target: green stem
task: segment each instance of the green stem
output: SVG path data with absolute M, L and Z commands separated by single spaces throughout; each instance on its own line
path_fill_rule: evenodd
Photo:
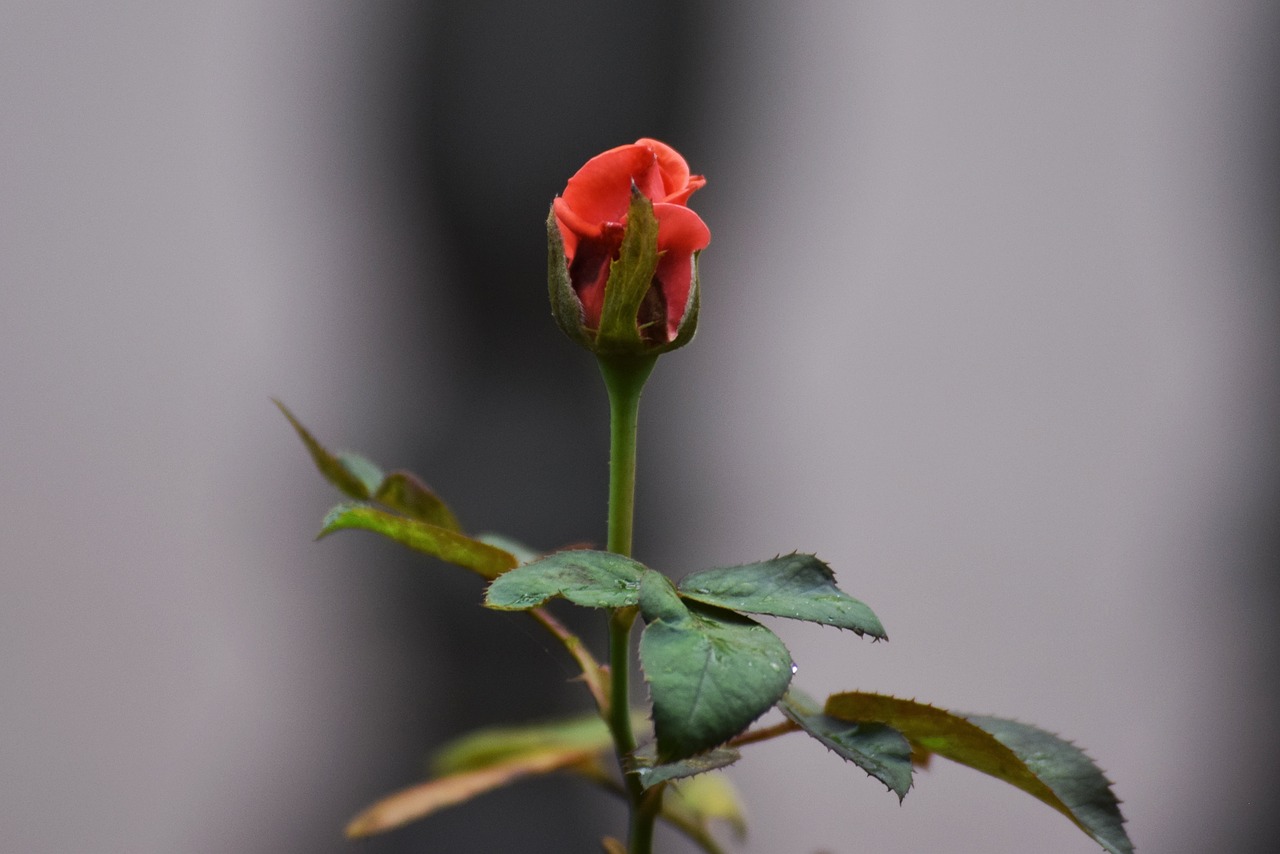
M 618 357 L 600 356 L 599 363 L 609 396 L 611 436 L 607 549 L 630 558 L 632 549 L 636 468 L 636 441 L 639 402 L 644 385 L 658 357 Z M 636 749 L 636 740 L 631 726 L 629 678 L 631 654 L 630 639 L 637 609 L 632 607 L 616 609 L 610 614 L 609 633 L 611 688 L 608 723 L 624 778 L 630 813 L 629 854 L 651 854 L 656 810 L 644 803 L 645 793 L 637 775 L 626 771 L 625 758 Z
M 656 362 L 656 356 L 623 358 L 600 356 L 599 363 L 608 393 L 611 417 L 610 484 L 609 488 L 608 551 L 630 557 L 632 548 L 636 467 L 636 439 L 640 398 L 644 385 Z

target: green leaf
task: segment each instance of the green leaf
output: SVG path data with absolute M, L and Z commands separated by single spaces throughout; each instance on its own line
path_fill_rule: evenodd
M 665 620 L 675 623 L 679 623 L 688 620 L 688 606 L 682 601 L 671 582 L 660 573 L 646 569 L 641 579 L 637 603 L 646 622 Z
M 417 520 L 395 515 L 367 505 L 347 503 L 335 506 L 326 517 L 318 538 L 322 538 L 338 530 L 359 529 L 375 532 L 411 548 L 450 563 L 470 569 L 488 578 L 494 578 L 516 566 L 517 561 L 510 553 L 453 531 Z
M 697 571 L 684 578 L 678 587 L 685 598 L 737 611 L 796 619 L 830 625 L 882 639 L 887 638 L 880 621 L 868 606 L 844 593 L 835 585 L 833 573 L 828 566 L 813 555 L 796 553 L 752 564 Z
M 731 765 L 741 758 L 740 752 L 733 748 L 718 748 L 679 760 L 663 763 L 658 762 L 654 754 L 637 752 L 633 757 L 632 766 L 645 789 L 677 779 L 689 778 Z
M 368 500 L 383 477 L 375 464 L 356 454 L 333 454 L 321 445 L 282 402 L 273 398 L 274 402 L 290 423 L 310 453 L 317 468 L 326 479 L 346 495 L 361 500 Z
M 663 597 L 648 595 L 646 589 L 641 596 L 641 610 L 648 622 L 640 640 L 640 659 L 651 694 L 659 758 L 664 762 L 686 758 L 717 746 L 742 731 L 782 697 L 792 676 L 792 660 L 783 642 L 767 628 L 738 614 L 693 603 L 685 604 L 670 596 L 680 608 L 665 608 L 671 601 Z M 642 584 L 647 588 L 667 580 L 646 574 Z M 658 612 L 644 606 L 657 599 L 665 606 Z
M 642 565 L 628 558 L 608 552 L 584 550 L 560 551 L 519 567 L 497 578 L 486 592 L 486 607 L 504 610 L 525 610 L 536 607 L 553 597 L 561 596 L 576 604 L 586 607 L 615 608 L 636 605 L 642 573 L 646 571 Z
M 1000 779 L 1025 791 L 1064 814 L 1111 854 L 1132 854 L 1133 847 L 1124 830 L 1118 802 L 1102 772 L 1079 749 L 1053 735 L 1031 726 L 998 718 L 959 715 L 921 703 L 874 694 L 852 692 L 829 696 L 824 710 L 827 715 L 849 721 L 883 723 L 898 729 L 915 745 Z
M 446 504 L 418 478 L 410 472 L 399 470 L 390 473 L 373 488 L 373 499 L 386 506 L 409 517 L 453 531 L 462 532 L 459 522 Z
M 596 352 L 636 353 L 645 349 L 638 326 L 637 318 L 642 302 L 651 285 L 658 261 L 658 226 L 651 201 L 633 185 L 626 227 L 618 258 L 612 261 L 606 284 L 599 331 L 596 336 Z
M 966 719 L 986 731 L 1017 755 L 1037 777 L 1043 781 L 1069 810 L 1066 814 L 1106 849 L 1114 854 L 1127 854 L 1134 850 L 1123 827 L 1124 820 L 1109 780 L 1085 753 L 1069 742 L 1036 727 L 1016 721 L 989 716 L 965 715 Z
M 885 724 L 869 722 L 857 723 L 826 716 L 813 698 L 792 687 L 778 706 L 781 711 L 804 731 L 841 757 L 852 762 L 883 783 L 902 800 L 912 784 L 911 745 L 902 733 Z
M 443 776 L 480 769 L 529 754 L 563 749 L 606 750 L 612 746 L 612 738 L 607 726 L 597 713 L 561 720 L 521 726 L 487 728 L 469 733 L 444 745 L 431 758 L 432 775 Z M 636 722 L 643 723 L 643 715 L 634 715 Z

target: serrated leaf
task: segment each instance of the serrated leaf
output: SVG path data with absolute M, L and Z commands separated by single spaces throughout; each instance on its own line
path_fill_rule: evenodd
M 525 754 L 505 762 L 479 769 L 446 776 L 410 787 L 380 800 L 360 814 L 347 825 L 347 837 L 364 837 L 393 829 L 447 807 L 457 804 L 526 776 L 548 773 L 592 760 L 595 750 L 557 749 Z
M 1083 751 L 1057 736 L 1033 726 L 1015 721 L 991 716 L 965 715 L 966 719 L 990 734 L 1017 755 L 1037 777 L 1043 781 L 1069 810 L 1067 815 L 1106 849 L 1114 854 L 1129 854 L 1134 848 L 1123 827 L 1124 819 L 1119 808 L 1119 803 L 1103 773 Z
M 841 757 L 854 763 L 884 784 L 902 800 L 911 786 L 912 780 L 911 745 L 902 733 L 886 724 L 870 722 L 851 722 L 826 715 L 812 698 L 792 686 L 777 708 L 804 731 Z
M 677 819 L 690 822 L 706 831 L 711 821 L 719 819 L 728 823 L 739 841 L 745 838 L 747 827 L 740 797 L 725 774 L 712 771 L 698 776 L 677 781 L 669 787 L 663 800 L 663 814 L 673 821 Z
M 450 563 L 470 569 L 487 578 L 494 578 L 516 566 L 516 559 L 510 553 L 453 531 L 417 520 L 395 515 L 364 504 L 340 504 L 333 508 L 325 518 L 319 538 L 340 530 L 359 529 L 375 532 L 411 548 Z
M 444 745 L 431 758 L 431 770 L 434 775 L 441 776 L 474 770 L 509 761 L 520 756 L 554 750 L 588 750 L 601 751 L 613 748 L 612 737 L 605 722 L 595 712 L 587 715 L 561 720 L 520 726 L 487 728 L 469 733 Z M 633 714 L 633 724 L 643 725 L 644 715 Z
M 373 463 L 355 454 L 334 454 L 317 441 L 312 435 L 282 402 L 273 398 L 272 400 L 290 423 L 310 454 L 318 470 L 333 485 L 350 497 L 366 501 L 382 479 L 381 473 Z
M 628 558 L 608 552 L 584 550 L 570 550 L 555 553 L 517 568 L 497 578 L 486 591 L 486 607 L 504 610 L 528 610 L 558 596 L 585 607 L 616 608 L 635 605 L 638 599 L 641 575 L 647 571 L 642 565 Z
M 632 767 L 645 789 L 678 779 L 689 778 L 731 765 L 741 758 L 740 752 L 733 748 L 719 748 L 682 759 L 664 763 L 658 762 L 653 754 L 643 754 L 639 752 L 633 757 Z
M 462 532 L 459 523 L 451 510 L 439 497 L 416 476 L 406 471 L 398 470 L 390 473 L 373 487 L 373 499 L 406 516 L 456 532 Z
M 847 595 L 836 586 L 833 573 L 827 565 L 813 555 L 796 553 L 750 564 L 697 571 L 681 580 L 679 590 L 685 598 L 737 611 L 809 621 L 851 630 L 860 635 L 866 634 L 881 639 L 887 638 L 880 621 L 867 605 Z
M 978 716 L 967 717 L 921 703 L 875 694 L 852 692 L 829 696 L 824 710 L 827 715 L 849 721 L 884 723 L 899 730 L 915 745 L 1009 783 L 1063 813 L 1111 854 L 1132 854 L 1133 847 L 1123 828 L 1123 819 L 1106 777 L 1077 747 L 1035 727 L 1003 719 Z
M 743 730 L 782 697 L 792 676 L 791 656 L 780 639 L 765 627 L 739 614 L 690 602 L 686 606 L 677 599 L 682 613 L 665 613 L 655 620 L 650 613 L 640 641 L 640 659 L 651 694 L 659 759 L 666 761 L 682 759 L 720 745 Z
M 618 257 L 611 262 L 604 297 L 595 349 L 599 352 L 637 353 L 644 347 L 637 321 L 640 307 L 651 285 L 658 261 L 658 225 L 651 202 L 633 184 L 626 226 Z

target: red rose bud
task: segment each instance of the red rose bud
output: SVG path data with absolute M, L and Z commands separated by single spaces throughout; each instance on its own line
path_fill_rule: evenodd
M 686 161 L 675 150 L 657 140 L 643 139 L 594 156 L 570 179 L 563 193 L 554 200 L 548 223 L 549 253 L 549 285 L 554 316 L 564 331 L 587 348 L 602 354 L 661 353 L 689 342 L 696 327 L 699 296 L 696 255 L 710 243 L 710 232 L 699 216 L 686 206 L 691 193 L 705 185 L 705 177 L 690 174 Z

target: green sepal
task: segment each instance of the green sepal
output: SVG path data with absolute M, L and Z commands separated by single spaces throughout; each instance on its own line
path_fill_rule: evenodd
M 590 331 L 586 329 L 582 304 L 572 286 L 563 240 L 555 215 L 553 206 L 547 220 L 548 250 L 548 285 L 553 317 L 562 330 L 572 339 L 588 349 L 593 349 L 594 341 Z
M 428 487 L 416 476 L 409 472 L 400 470 L 387 474 L 375 488 L 372 499 L 409 517 L 453 531 L 461 531 L 461 526 L 449 507 Z
M 658 225 L 651 201 L 633 185 L 627 221 L 618 257 L 611 264 L 605 288 L 600 324 L 593 349 L 598 353 L 636 354 L 648 350 L 639 330 L 637 318 L 645 296 L 652 284 L 658 261 Z
M 359 455 L 349 453 L 333 454 L 316 439 L 280 400 L 271 399 L 290 423 L 312 457 L 317 469 L 331 484 L 350 497 L 360 500 L 368 500 L 383 478 L 377 466 Z
M 651 749 L 637 751 L 628 763 L 628 768 L 636 773 L 645 789 L 675 780 L 692 777 L 729 766 L 741 758 L 740 752 L 733 748 L 718 748 L 700 754 L 669 762 L 659 762 Z
M 1124 829 L 1124 820 L 1108 780 L 1092 761 L 1074 745 L 1036 727 L 999 718 L 961 715 L 921 703 L 875 694 L 852 692 L 829 696 L 824 709 L 826 715 L 848 721 L 884 723 L 902 732 L 914 746 L 963 764 L 1022 789 L 1062 813 L 1111 854 L 1132 854 L 1133 847 Z
M 335 506 L 326 516 L 317 540 L 339 530 L 360 529 L 378 533 L 406 546 L 444 561 L 470 569 L 487 578 L 494 578 L 517 566 L 517 559 L 508 552 L 451 530 L 414 519 L 396 515 L 365 504 L 346 503 Z
M 792 677 L 792 658 L 782 641 L 767 628 L 739 614 L 649 592 L 659 588 L 646 576 L 640 606 L 647 623 L 640 640 L 640 659 L 652 700 L 658 758 L 663 762 L 684 759 L 720 745 L 742 731 L 782 697 Z
M 539 606 L 551 598 L 559 596 L 584 607 L 615 608 L 632 606 L 638 603 L 641 576 L 648 571 L 640 564 L 628 558 L 608 552 L 584 550 L 560 551 L 523 565 L 498 577 L 486 591 L 485 606 L 502 610 L 525 610 Z
M 697 571 L 680 580 L 679 589 L 684 598 L 737 611 L 808 621 L 852 630 L 859 635 L 865 634 L 882 640 L 887 637 L 879 620 L 867 605 L 847 595 L 836 586 L 833 571 L 814 555 L 794 553 L 757 563 Z
M 868 722 L 856 723 L 828 716 L 811 696 L 792 687 L 778 705 L 783 714 L 808 734 L 842 758 L 852 762 L 882 783 L 902 801 L 912 784 L 912 749 L 907 737 L 887 724 Z

